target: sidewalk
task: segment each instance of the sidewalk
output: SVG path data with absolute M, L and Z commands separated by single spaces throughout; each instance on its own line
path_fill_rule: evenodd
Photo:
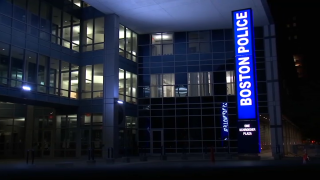
M 141 161 L 139 157 L 135 156 L 133 157 L 129 157 L 130 162 L 126 162 L 124 158 L 118 158 L 114 160 L 114 163 L 107 162 L 106 159 L 100 158 L 96 158 L 94 163 L 90 162 L 87 158 L 62 158 L 46 159 L 42 159 L 36 158 L 33 165 L 31 165 L 31 160 L 27 165 L 25 159 L 6 159 L 0 160 L 0 167 L 28 167 L 33 166 L 38 167 L 77 167 L 98 166 L 102 166 L 100 165 L 106 166 L 110 165 L 117 166 L 122 166 L 134 164 L 162 163 L 173 162 L 171 163 L 177 162 L 181 162 L 185 163 L 187 162 L 212 163 L 211 159 L 209 154 L 205 154 L 203 155 L 187 155 L 187 159 L 182 158 L 182 155 L 168 155 L 165 161 L 159 156 L 148 156 L 146 161 Z M 219 154 L 219 156 L 216 156 L 215 159 L 216 162 L 240 162 L 243 160 L 239 160 L 237 156 L 230 156 Z M 273 158 L 267 154 L 261 154 L 261 160 L 273 160 Z

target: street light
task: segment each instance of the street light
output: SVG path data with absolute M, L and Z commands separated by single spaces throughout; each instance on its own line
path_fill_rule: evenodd
M 123 101 L 117 100 L 118 105 L 119 104 L 123 104 Z

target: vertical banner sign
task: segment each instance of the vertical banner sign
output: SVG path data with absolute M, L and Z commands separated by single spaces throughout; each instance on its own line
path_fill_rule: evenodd
M 222 110 L 221 114 L 222 112 L 221 120 L 222 128 L 221 135 L 221 139 L 223 140 L 222 142 L 229 139 L 229 126 L 228 111 L 228 104 L 226 103 L 222 103 Z
M 236 81 L 237 97 L 238 119 L 239 132 L 238 135 L 239 145 L 238 149 L 239 153 L 260 153 L 260 139 L 258 130 L 254 133 L 250 132 L 240 132 L 240 128 L 244 128 L 244 124 L 239 122 L 243 121 L 247 121 L 246 126 L 254 126 L 255 129 L 259 129 L 257 126 L 259 125 L 258 120 L 256 82 L 256 72 L 255 59 L 254 34 L 253 15 L 251 9 L 244 9 L 242 10 L 232 11 L 233 21 L 234 40 L 235 46 Z M 249 121 L 253 121 L 250 125 Z

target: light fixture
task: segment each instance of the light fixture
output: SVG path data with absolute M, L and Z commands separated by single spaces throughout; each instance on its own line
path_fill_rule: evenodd
M 119 104 L 123 104 L 123 101 L 117 100 L 118 105 Z
M 28 86 L 24 86 L 26 85 L 22 86 L 22 89 L 26 91 L 30 91 L 32 89 Z

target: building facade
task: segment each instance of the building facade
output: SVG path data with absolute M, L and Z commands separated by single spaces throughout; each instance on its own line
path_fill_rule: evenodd
M 115 156 L 136 155 L 142 150 L 148 154 L 173 153 L 206 153 L 212 146 L 219 152 L 238 153 L 238 135 L 235 75 L 234 41 L 232 28 L 191 31 L 148 33 L 139 34 L 120 22 L 118 14 L 105 14 L 85 2 L 78 0 L 0 0 L 0 118 L 0 157 L 23 157 L 26 150 L 34 149 L 38 157 L 77 157 L 86 156 L 90 147 L 97 157 L 107 157 L 107 148 L 113 148 Z M 277 76 L 277 63 L 275 47 L 275 34 L 273 25 L 255 27 L 255 44 L 258 102 L 260 122 L 261 126 L 268 130 L 260 131 L 261 148 L 276 151 L 276 144 L 283 151 L 281 120 Z M 224 123 L 223 118 L 228 118 L 228 124 Z M 229 134 L 223 133 L 227 126 Z

